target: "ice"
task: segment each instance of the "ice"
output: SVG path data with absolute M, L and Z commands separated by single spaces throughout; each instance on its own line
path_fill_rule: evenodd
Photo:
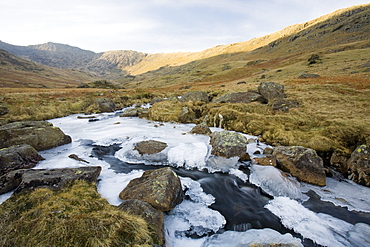
M 369 213 L 370 211 L 370 202 L 369 198 L 370 192 L 370 188 L 357 184 L 350 180 L 345 180 L 339 181 L 333 178 L 326 178 L 326 186 L 320 187 L 308 184 L 302 183 L 302 192 L 307 192 L 310 190 L 312 190 L 320 196 L 322 201 L 328 201 L 334 203 L 335 205 L 348 208 L 348 210 L 361 211 Z
M 370 246 L 370 226 L 366 224 L 362 223 L 358 223 L 348 232 L 347 236 L 351 246 L 357 247 Z
M 178 167 L 184 167 L 187 169 L 191 169 L 195 168 L 202 169 L 206 166 L 206 161 L 208 157 L 208 153 L 209 153 L 207 144 L 203 142 L 196 142 L 194 143 L 181 143 L 169 149 L 168 154 L 168 160 L 169 164 Z
M 247 174 L 246 175 L 243 171 L 233 168 L 232 167 L 229 171 L 229 174 L 233 175 L 237 177 L 243 181 L 245 182 L 248 181 L 249 178 Z
M 288 245 L 291 246 L 303 246 L 300 239 L 295 238 L 290 234 L 285 234 L 283 235 L 276 231 L 271 229 L 265 228 L 267 229 L 251 229 L 244 232 L 228 231 L 221 234 L 217 234 L 212 236 L 208 240 L 203 243 L 202 247 L 229 247 L 252 246 L 271 246 L 269 245 L 278 246 Z
M 180 177 L 184 192 L 186 190 L 185 195 L 187 195 L 194 202 L 200 203 L 207 206 L 211 205 L 215 202 L 215 198 L 210 194 L 206 194 L 203 190 L 200 183 L 189 178 Z
M 10 198 L 13 193 L 13 191 L 6 193 L 0 195 L 0 205 L 8 199 Z
M 280 218 L 283 225 L 290 229 L 293 229 L 295 232 L 299 233 L 304 237 L 312 240 L 318 244 L 330 247 L 350 246 L 349 242 L 344 237 L 349 231 L 353 229 L 353 225 L 326 214 L 317 214 L 307 209 L 296 201 L 286 197 L 277 197 L 270 201 L 265 207 Z
M 264 166 L 252 164 L 250 167 L 251 172 L 250 177 L 250 182 L 262 188 L 263 191 L 272 196 L 276 197 L 281 196 L 285 196 L 294 199 L 301 199 L 300 183 L 293 178 L 283 175 L 281 171 L 276 168 L 272 166 Z

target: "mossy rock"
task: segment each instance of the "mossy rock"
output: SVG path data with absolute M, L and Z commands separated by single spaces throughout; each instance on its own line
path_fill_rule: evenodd
M 182 106 L 180 103 L 176 102 L 166 101 L 162 101 L 164 102 L 159 102 L 155 104 L 150 108 L 148 116 L 149 119 L 154 121 L 173 122 L 178 122 L 179 120 L 179 116 L 181 115 L 182 111 Z

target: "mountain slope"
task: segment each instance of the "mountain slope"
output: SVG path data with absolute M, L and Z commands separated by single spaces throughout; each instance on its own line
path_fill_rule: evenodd
M 30 61 L 22 59 L 4 50 L 0 50 L 0 87 L 44 87 L 42 88 L 51 87 L 75 87 L 82 82 L 88 82 L 99 79 L 80 71 L 55 68 L 46 66 Z

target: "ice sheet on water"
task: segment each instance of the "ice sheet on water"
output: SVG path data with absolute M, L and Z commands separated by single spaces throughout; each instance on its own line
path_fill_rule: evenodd
M 207 206 L 211 205 L 215 202 L 215 198 L 210 194 L 206 194 L 203 190 L 200 183 L 187 177 L 180 177 L 183 189 L 185 192 L 186 190 L 185 195 L 189 196 L 190 200 L 194 202 L 206 205 Z
M 276 231 L 268 228 L 264 229 L 251 229 L 244 232 L 228 231 L 221 234 L 216 234 L 211 237 L 202 244 L 202 247 L 233 247 L 259 245 L 257 246 L 273 245 L 280 246 L 284 245 L 295 246 L 303 246 L 300 239 L 294 237 L 290 234 L 285 234 L 283 235 Z
M 312 190 L 320 196 L 322 201 L 328 201 L 334 203 L 335 205 L 348 208 L 348 210 L 353 210 L 357 211 L 370 212 L 370 202 L 369 198 L 370 192 L 370 188 L 357 184 L 350 180 L 345 180 L 339 181 L 333 178 L 326 178 L 326 186 L 320 187 L 304 183 L 302 183 L 302 192 L 307 192 L 310 190 Z
M 13 191 L 3 194 L 0 195 L 0 204 L 1 204 L 11 197 L 11 196 L 13 193 Z
M 232 168 L 229 170 L 229 174 L 233 175 L 237 177 L 243 181 L 245 182 L 248 181 L 249 178 L 247 174 L 246 174 L 242 171 L 238 169 L 234 168 Z
M 261 187 L 263 191 L 270 195 L 275 197 L 280 196 L 285 196 L 294 199 L 301 199 L 300 183 L 292 177 L 284 176 L 281 171 L 276 168 L 272 166 L 263 166 L 254 164 L 250 166 L 251 175 L 250 173 L 250 182 L 254 184 L 259 187 Z
M 277 197 L 270 201 L 265 207 L 280 218 L 283 225 L 290 229 L 292 229 L 296 232 L 301 234 L 303 237 L 311 239 L 318 244 L 330 247 L 351 246 L 349 242 L 345 238 L 355 227 L 351 224 L 326 214 L 321 213 L 317 214 L 309 210 L 294 200 L 284 197 Z

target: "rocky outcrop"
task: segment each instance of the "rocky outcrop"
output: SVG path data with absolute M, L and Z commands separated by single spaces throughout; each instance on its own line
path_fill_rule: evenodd
M 25 121 L 23 122 L 16 122 L 7 124 L 0 127 L 0 148 L 11 147 L 9 146 L 24 144 L 28 144 L 34 148 L 38 151 L 44 150 L 52 148 L 69 143 L 72 141 L 70 136 L 64 134 L 58 127 L 54 127 L 53 124 L 45 121 Z
M 101 171 L 101 166 L 92 166 L 90 167 L 71 168 L 55 169 L 28 169 L 16 170 L 8 173 L 0 177 L 0 194 L 8 192 L 15 189 L 14 193 L 19 193 L 19 192 L 27 190 L 27 191 L 42 187 L 43 188 L 48 188 L 54 190 L 58 190 L 67 185 L 71 182 L 77 180 L 84 180 L 91 183 L 96 181 Z
M 321 186 L 326 186 L 326 177 L 325 170 L 323 164 L 323 160 L 317 154 L 314 150 L 307 148 L 299 146 L 280 146 L 275 148 L 273 154 L 277 157 L 278 163 L 278 167 L 284 171 L 289 172 L 293 176 L 297 177 L 301 181 Z
M 284 86 L 273 82 L 263 82 L 259 85 L 258 90 L 259 94 L 261 94 L 269 103 L 273 101 L 275 99 L 281 99 L 286 97 L 284 90 Z
M 195 102 L 199 101 L 207 103 L 209 102 L 208 94 L 206 92 L 200 91 L 194 91 L 186 93 L 179 98 L 179 101 L 183 103 L 185 102 L 189 102 L 190 101 Z
M 34 148 L 27 144 L 18 145 L 12 146 L 8 148 L 0 149 L 0 176 L 1 176 L 11 171 L 21 169 L 26 169 L 34 167 L 39 161 L 43 160 L 43 158 Z
M 137 143 L 134 149 L 135 150 L 137 150 L 141 155 L 146 154 L 153 154 L 158 153 L 162 151 L 169 146 L 166 143 L 158 141 L 152 140 L 147 140 L 149 141 L 144 141 Z
M 158 210 L 153 207 L 148 203 L 140 200 L 134 199 L 130 199 L 122 202 L 118 207 L 119 209 L 128 213 L 132 215 L 136 215 L 141 217 L 147 222 L 148 226 L 152 233 L 152 237 L 154 241 L 160 245 L 162 245 L 164 241 L 163 232 L 164 215 L 162 211 Z
M 116 106 L 114 102 L 111 99 L 107 98 L 99 98 L 95 100 L 94 103 L 97 107 L 100 113 L 101 112 L 112 112 L 116 110 Z
M 257 92 L 253 91 L 250 91 L 246 92 L 240 92 L 225 94 L 212 100 L 213 103 L 249 103 L 257 101 L 263 103 L 265 103 L 266 100 L 265 99 L 262 95 Z
M 284 99 L 274 99 L 272 103 L 272 110 L 275 111 L 279 111 L 288 112 L 290 108 L 295 108 L 299 107 L 299 103 L 296 101 Z
M 201 123 L 193 127 L 189 133 L 193 134 L 210 135 L 212 133 L 210 129 L 206 123 L 204 122 Z
M 245 157 L 246 152 L 247 148 L 247 138 L 241 134 L 239 133 L 228 131 L 217 131 L 219 132 L 214 132 L 209 136 L 211 137 L 210 142 L 212 149 L 211 153 L 214 155 L 223 157 L 227 158 L 236 157 L 236 156 L 241 158 Z
M 154 170 L 145 171 L 142 177 L 131 180 L 125 189 L 119 194 L 119 198 L 123 200 L 132 199 L 136 199 L 147 202 L 155 208 L 161 211 L 168 211 L 173 209 L 177 205 L 182 202 L 183 198 L 183 193 L 180 179 L 177 175 L 172 169 L 167 167 Z
M 349 172 L 349 176 L 348 178 L 359 184 L 370 187 L 370 146 L 362 145 L 358 147 L 352 152 L 352 153 L 347 163 L 348 168 Z

